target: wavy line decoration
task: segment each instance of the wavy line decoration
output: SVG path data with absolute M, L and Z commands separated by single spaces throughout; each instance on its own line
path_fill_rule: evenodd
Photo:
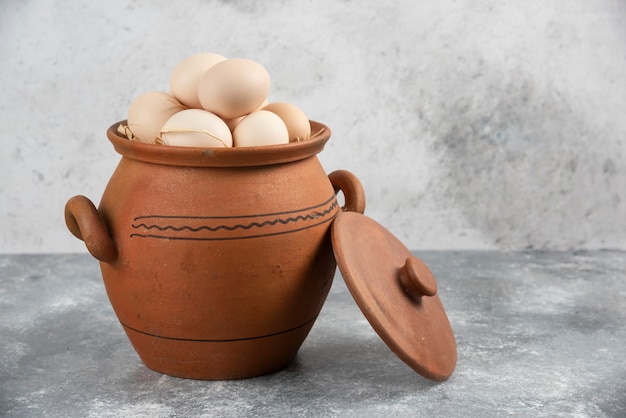
M 130 235 L 131 238 L 150 238 L 176 240 L 222 240 L 245 239 L 284 234 L 311 228 L 332 221 L 339 209 L 335 194 L 332 197 L 317 205 L 291 211 L 237 216 L 189 216 L 167 215 L 144 215 L 135 217 L 131 226 L 133 231 Z

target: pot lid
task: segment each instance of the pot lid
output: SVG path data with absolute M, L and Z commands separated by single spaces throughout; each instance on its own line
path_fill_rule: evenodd
M 437 293 L 437 284 L 429 268 L 418 258 L 413 255 L 392 233 L 370 218 L 357 212 L 346 211 L 338 214 L 334 221 L 331 229 L 333 249 L 341 273 L 355 301 L 373 328 L 390 349 L 402 360 L 423 377 L 436 381 L 443 381 L 451 375 L 455 367 L 457 355 L 455 338 L 445 311 Z

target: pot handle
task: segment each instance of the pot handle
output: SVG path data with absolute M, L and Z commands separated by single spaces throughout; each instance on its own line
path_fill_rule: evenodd
M 84 196 L 79 195 L 71 198 L 67 201 L 65 208 L 65 218 L 66 224 L 71 233 L 78 238 L 84 241 L 89 252 L 97 259 L 104 262 L 111 263 L 117 258 L 117 250 L 113 240 L 109 234 L 103 220 L 92 202 Z
M 336 193 L 340 191 L 344 193 L 345 203 L 341 209 L 344 211 L 349 211 L 363 213 L 365 209 L 365 194 L 361 183 L 355 175 L 346 170 L 338 170 L 329 174 L 328 177 Z

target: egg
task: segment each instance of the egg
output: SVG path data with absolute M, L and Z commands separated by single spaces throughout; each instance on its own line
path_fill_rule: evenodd
M 232 147 L 233 143 L 232 135 L 229 128 L 221 118 L 214 114 L 201 109 L 187 109 L 175 114 L 166 121 L 160 131 L 163 145 L 178 146 L 203 147 Z
M 270 89 L 270 76 L 266 69 L 260 64 L 252 60 L 233 58 L 218 62 L 206 71 L 200 79 L 198 87 L 198 98 L 202 108 L 218 115 L 226 120 L 238 118 L 254 111 L 260 107 L 266 99 Z
M 183 105 L 170 94 L 156 91 L 154 92 L 147 92 L 140 95 L 132 102 L 129 108 L 127 116 L 128 127 L 135 138 L 141 142 L 150 143 L 154 143 L 159 136 L 160 131 L 164 123 L 174 114 L 187 108 Z
M 233 135 L 234 146 L 242 147 L 268 145 L 285 144 L 289 143 L 289 134 L 286 126 L 279 116 L 271 112 L 264 110 L 259 110 L 249 114 L 242 119 L 235 128 Z
M 273 102 L 263 107 L 262 109 L 277 114 L 285 124 L 288 130 L 290 142 L 297 142 L 309 139 L 311 133 L 311 129 L 309 120 L 305 113 L 299 108 L 291 103 L 283 102 Z
M 173 96 L 183 104 L 191 108 L 202 108 L 198 98 L 198 88 L 199 82 L 204 73 L 215 64 L 226 59 L 224 56 L 213 53 L 200 53 L 189 56 L 178 64 L 176 66 L 172 72 L 170 79 L 170 90 Z
M 224 120 L 232 132 L 233 132 L 236 127 L 241 121 L 245 116 L 246 115 L 239 117 L 231 119 L 226 119 Z M 264 106 L 268 105 L 268 101 L 264 99 L 264 101 L 261 105 L 257 110 L 261 110 Z
M 231 131 L 232 133 L 236 127 L 245 117 L 246 116 L 242 116 L 240 117 L 235 118 L 231 119 L 228 119 L 224 120 L 227 125 Z

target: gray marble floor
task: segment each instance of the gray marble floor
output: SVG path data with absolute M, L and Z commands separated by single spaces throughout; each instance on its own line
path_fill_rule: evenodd
M 107 300 L 96 261 L 87 255 L 0 255 L 0 417 L 118 417 L 275 416 L 347 417 L 434 416 L 450 417 L 503 416 L 540 417 L 626 417 L 626 252 L 604 252 L 572 253 L 416 252 L 430 266 L 439 282 L 439 292 L 456 335 L 458 347 L 458 365 L 452 377 L 443 383 L 433 383 L 420 377 L 394 355 L 375 334 L 354 303 L 338 273 L 323 311 L 294 362 L 282 371 L 262 377 L 237 381 L 194 381 L 165 376 L 145 368 L 130 345 Z

